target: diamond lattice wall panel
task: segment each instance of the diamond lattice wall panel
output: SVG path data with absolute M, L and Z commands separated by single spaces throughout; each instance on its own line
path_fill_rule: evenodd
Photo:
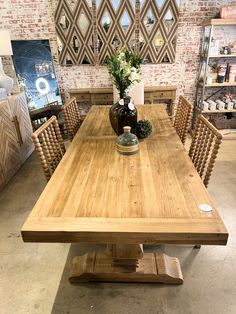
M 115 51 L 121 47 L 126 47 L 131 51 L 138 53 L 143 57 L 146 63 L 170 63 L 175 61 L 175 51 L 177 28 L 178 24 L 179 0 L 76 0 L 57 0 L 57 6 L 55 16 L 57 35 L 58 33 L 58 50 L 60 63 L 65 65 L 80 64 L 104 64 L 107 60 Z
M 144 0 L 141 2 L 140 15 L 140 54 L 144 59 L 146 63 L 169 63 L 174 62 L 175 58 L 175 47 L 177 31 L 178 21 L 178 6 L 176 0 Z
M 106 0 L 97 2 L 97 27 L 99 39 L 99 63 L 106 63 L 107 58 L 116 51 L 119 47 L 126 47 L 130 50 L 134 50 L 135 44 L 135 6 L 133 1 L 111 0 Z
M 56 29 L 58 37 L 58 48 L 59 60 L 60 64 L 68 65 L 77 64 L 95 64 L 94 45 L 93 13 L 92 6 L 92 1 L 84 0 L 77 1 L 67 0 L 59 0 L 55 14 Z

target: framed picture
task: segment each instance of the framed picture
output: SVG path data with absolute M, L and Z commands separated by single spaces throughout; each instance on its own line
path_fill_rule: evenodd
M 49 40 L 18 40 L 12 41 L 13 55 L 13 61 L 16 73 L 21 90 L 25 90 L 28 101 L 29 110 L 39 109 L 53 102 L 58 102 L 58 104 L 62 104 L 61 97 L 55 74 Z

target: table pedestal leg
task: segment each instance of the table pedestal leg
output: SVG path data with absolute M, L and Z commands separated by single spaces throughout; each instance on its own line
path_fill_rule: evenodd
M 88 253 L 82 256 L 78 256 L 73 259 L 72 267 L 70 272 L 69 279 L 70 283 L 75 283 L 93 281 L 116 282 L 148 282 L 170 284 L 183 284 L 183 278 L 178 258 L 170 257 L 165 254 L 159 253 L 143 253 L 142 246 L 140 245 L 113 245 L 108 245 L 107 251 L 101 252 L 94 252 Z

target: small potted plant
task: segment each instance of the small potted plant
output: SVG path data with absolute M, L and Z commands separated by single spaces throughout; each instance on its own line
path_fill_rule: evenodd
M 142 60 L 140 56 L 136 54 L 131 53 L 127 50 L 123 48 L 110 57 L 108 61 L 108 70 L 113 78 L 113 82 L 117 89 L 119 93 L 119 100 L 111 107 L 109 115 L 111 124 L 113 129 L 117 134 L 122 134 L 124 126 L 131 126 L 132 133 L 135 133 L 135 130 L 137 122 L 137 111 L 132 100 L 128 95 L 130 88 L 136 84 L 140 82 L 141 67 Z
M 152 132 L 152 125 L 150 121 L 145 119 L 141 120 L 137 122 L 137 127 L 136 134 L 139 139 L 143 139 L 149 136 Z

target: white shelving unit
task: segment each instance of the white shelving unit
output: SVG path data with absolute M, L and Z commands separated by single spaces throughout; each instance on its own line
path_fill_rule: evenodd
M 231 88 L 236 87 L 236 82 L 230 82 L 216 83 L 208 84 L 207 81 L 208 71 L 208 67 L 210 59 L 231 59 L 235 59 L 236 64 L 236 54 L 226 55 L 210 55 L 210 44 L 213 36 L 214 28 L 218 26 L 224 27 L 231 26 L 236 26 L 236 19 L 211 19 L 203 22 L 202 27 L 203 25 L 203 31 L 201 53 L 201 58 L 199 71 L 198 76 L 198 80 L 195 101 L 194 119 L 200 113 L 225 113 L 236 112 L 236 109 L 228 110 L 203 110 L 203 101 L 206 100 L 206 92 L 209 92 L 209 89 L 212 88 L 212 95 L 218 93 L 221 89 L 226 87 Z M 236 38 L 236 28 L 235 30 L 235 40 Z

